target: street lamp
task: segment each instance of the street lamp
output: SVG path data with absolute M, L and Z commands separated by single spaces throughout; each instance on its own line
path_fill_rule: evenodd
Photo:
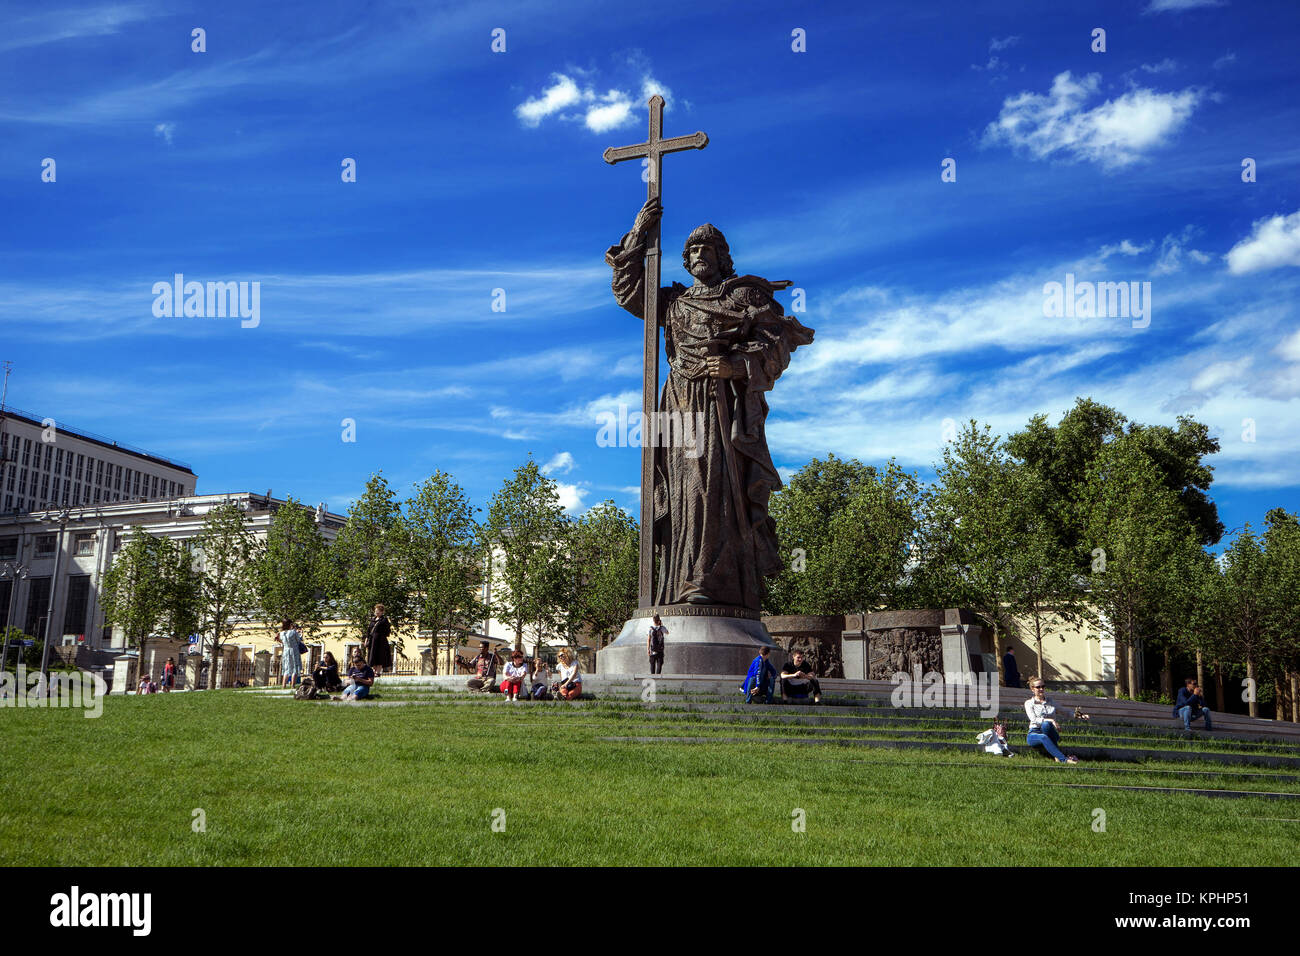
M 3 638 L 3 649 L 0 653 L 0 671 L 7 663 L 7 653 L 10 641 L 10 631 L 18 581 L 26 579 L 29 574 L 30 568 L 16 560 L 0 562 L 0 581 L 7 580 L 11 581 L 7 606 L 5 628 Z

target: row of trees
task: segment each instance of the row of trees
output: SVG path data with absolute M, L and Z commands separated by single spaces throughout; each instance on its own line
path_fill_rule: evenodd
M 597 505 L 575 520 L 564 514 L 556 484 L 531 460 L 518 468 L 492 499 L 484 522 L 452 476 L 438 471 L 401 502 L 380 473 L 371 477 L 333 542 L 324 537 L 312 511 L 291 498 L 272 515 L 264 540 L 254 536 L 248 516 L 235 504 L 222 505 L 207 513 L 201 532 L 189 541 L 152 536 L 137 527 L 116 556 L 100 588 L 105 620 L 121 628 L 129 644 L 142 648 L 156 635 L 178 640 L 199 633 L 209 661 L 209 681 L 215 681 L 217 658 L 240 622 L 293 620 L 309 639 L 328 621 L 343 619 L 363 634 L 376 604 L 383 604 L 396 633 L 411 625 L 432 634 L 435 645 L 456 646 L 488 614 L 487 589 L 491 588 L 491 615 L 514 625 L 516 647 L 528 636 L 538 643 L 560 640 L 582 628 L 605 634 L 629 617 L 636 604 L 637 525 L 610 500 Z
M 1207 551 L 1225 532 L 1208 492 L 1213 471 L 1203 460 L 1220 447 L 1204 425 L 1184 416 L 1175 428 L 1132 423 L 1112 408 L 1081 398 L 1055 427 L 1039 416 L 1004 441 L 972 420 L 945 447 L 933 484 L 924 486 L 890 461 L 882 469 L 833 457 L 808 463 L 771 501 L 788 568 L 768 590 L 768 610 L 774 613 L 853 613 L 888 607 L 969 607 L 991 628 L 998 648 L 1010 627 L 1035 645 L 1041 669 L 1042 639 L 1050 622 L 1107 627 L 1118 642 L 1120 694 L 1137 696 L 1139 654 L 1162 655 L 1163 693 L 1171 693 L 1169 670 L 1175 656 L 1194 660 L 1202 683 L 1207 662 L 1214 662 L 1219 707 L 1223 707 L 1223 681 L 1244 669 L 1253 716 L 1266 696 L 1290 702 L 1294 719 L 1300 639 L 1289 619 L 1300 596 L 1300 520 L 1280 508 L 1268 513 L 1264 534 L 1241 528 L 1218 559 Z

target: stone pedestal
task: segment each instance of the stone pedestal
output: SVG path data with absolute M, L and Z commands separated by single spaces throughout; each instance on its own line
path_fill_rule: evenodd
M 985 672 L 987 668 L 982 643 L 985 630 L 970 612 L 959 609 L 950 609 L 945 612 L 945 621 L 941 628 L 943 655 L 943 670 L 945 674 L 955 674 L 968 675 Z M 996 673 L 996 663 L 993 668 Z
M 254 656 L 254 686 L 263 687 L 269 686 L 272 654 L 266 650 L 260 650 Z
M 762 645 L 771 648 L 769 659 L 778 671 L 784 662 L 784 653 L 768 632 L 757 611 L 722 605 L 671 605 L 639 609 L 623 627 L 616 639 L 597 653 L 597 675 L 602 676 L 649 675 L 647 636 L 654 614 L 659 613 L 667 630 L 663 674 L 707 674 L 743 676 Z

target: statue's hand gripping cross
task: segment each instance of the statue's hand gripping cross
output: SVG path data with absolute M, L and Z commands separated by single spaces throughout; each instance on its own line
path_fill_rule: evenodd
M 657 219 L 646 235 L 646 256 L 644 278 L 643 398 L 640 532 L 639 607 L 646 608 L 654 604 L 653 574 L 654 552 L 653 529 L 654 455 L 659 353 L 658 330 L 658 299 L 660 287 L 660 231 Z M 667 139 L 662 139 L 663 98 L 656 94 L 649 101 L 649 134 L 646 142 L 630 146 L 607 148 L 603 154 L 604 160 L 610 164 L 641 158 L 647 159 L 647 200 L 661 198 L 662 158 L 665 154 L 708 146 L 708 136 L 703 132 Z

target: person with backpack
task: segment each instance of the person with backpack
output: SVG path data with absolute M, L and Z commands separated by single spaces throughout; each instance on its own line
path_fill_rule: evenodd
M 662 623 L 661 617 L 657 613 L 653 618 L 653 623 L 649 630 L 647 643 L 651 675 L 662 673 L 665 650 L 665 637 L 668 630 Z
M 302 672 L 301 654 L 304 649 L 300 633 L 295 629 L 292 621 L 286 618 L 281 621 L 281 631 L 275 640 L 282 645 L 282 686 L 296 685 L 300 680 Z
M 320 662 L 312 673 L 313 680 L 320 691 L 327 693 L 334 693 L 342 689 L 342 683 L 340 677 L 338 664 L 332 653 L 327 651 Z

